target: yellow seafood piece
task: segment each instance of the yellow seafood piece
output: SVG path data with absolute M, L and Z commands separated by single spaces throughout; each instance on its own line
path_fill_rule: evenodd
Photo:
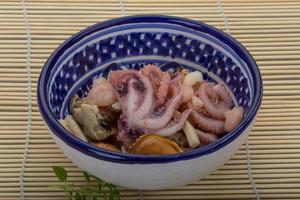
M 158 135 L 154 134 L 146 134 L 144 135 L 143 135 L 135 142 L 130 151 L 130 153 L 136 154 L 153 155 L 170 154 L 174 154 L 178 153 L 183 152 L 181 148 L 178 145 L 178 144 L 168 139 Z
M 109 150 L 117 152 L 122 152 L 120 150 L 111 144 L 102 142 L 98 142 L 93 144 L 96 146 L 107 150 Z

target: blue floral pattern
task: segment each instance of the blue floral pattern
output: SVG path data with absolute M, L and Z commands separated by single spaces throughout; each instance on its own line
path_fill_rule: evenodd
M 154 63 L 166 70 L 174 70 L 179 66 L 187 68 L 191 70 L 199 70 L 203 73 L 206 80 L 220 82 L 228 86 L 235 97 L 238 104 L 244 107 L 246 112 L 250 105 L 250 95 L 249 82 L 245 74 L 239 65 L 213 45 L 207 44 L 206 39 L 202 41 L 192 38 L 187 35 L 181 34 L 176 35 L 172 33 L 164 32 L 132 32 L 128 33 L 112 36 L 99 41 L 95 40 L 88 44 L 83 44 L 80 50 L 76 51 L 76 53 L 67 60 L 65 60 L 59 72 L 57 72 L 52 85 L 50 85 L 50 103 L 56 116 L 60 118 L 68 113 L 68 103 L 71 97 L 76 93 L 81 97 L 86 96 L 95 78 L 102 76 L 106 77 L 110 70 L 115 70 L 123 68 L 130 68 L 139 69 L 145 64 L 150 63 Z M 218 81 L 215 77 L 219 77 Z

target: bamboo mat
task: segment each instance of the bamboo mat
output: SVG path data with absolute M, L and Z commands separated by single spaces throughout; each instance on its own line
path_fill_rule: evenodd
M 21 0 L 10 1 L 2 0 L 0 4 L 0 200 L 20 199 L 20 173 L 24 159 L 24 151 L 28 132 L 30 133 L 27 159 L 25 164 L 24 177 L 24 191 L 25 199 L 36 200 L 65 199 L 63 193 L 51 190 L 48 186 L 57 183 L 51 171 L 51 166 L 58 165 L 66 167 L 70 172 L 71 180 L 78 183 L 82 180 L 78 169 L 64 156 L 53 142 L 44 125 L 39 114 L 36 101 L 36 86 L 39 73 L 48 56 L 61 43 L 72 34 L 92 24 L 123 15 L 148 14 L 153 13 L 180 16 L 202 21 L 215 26 L 230 33 L 248 48 L 258 63 L 264 80 L 264 98 L 262 108 L 257 121 L 248 141 L 251 155 L 251 171 L 260 195 L 261 199 L 300 199 L 300 55 L 300 1 L 268 0 L 254 0 L 250 1 L 234 0 L 224 0 L 220 1 L 208 0 L 154 0 L 150 1 L 136 0 L 84 0 L 25 0 L 23 8 Z M 247 174 L 247 163 L 245 146 L 242 146 L 237 154 L 219 170 L 203 180 L 187 186 L 163 191 L 142 191 L 143 199 L 256 199 Z M 122 189 L 122 199 L 140 199 L 138 191 Z M 26 16 L 29 21 L 26 27 Z M 24 9 L 27 14 L 24 19 Z

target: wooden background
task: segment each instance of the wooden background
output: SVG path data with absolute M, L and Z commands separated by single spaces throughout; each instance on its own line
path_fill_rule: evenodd
M 250 1 L 234 0 L 222 0 L 221 4 L 213 0 L 125 0 L 121 1 L 113 0 L 25 0 L 24 8 L 21 0 L 0 0 L 0 200 L 20 199 L 20 172 L 24 158 L 24 151 L 26 144 L 26 136 L 30 133 L 27 159 L 25 164 L 24 177 L 25 200 L 65 199 L 63 194 L 53 190 L 47 186 L 58 183 L 51 171 L 51 166 L 56 165 L 65 166 L 70 171 L 71 180 L 77 182 L 82 181 L 78 168 L 71 163 L 60 151 L 52 140 L 41 120 L 36 101 L 36 84 L 41 69 L 47 58 L 54 49 L 67 38 L 78 31 L 92 24 L 123 15 L 148 14 L 161 14 L 179 16 L 199 20 L 217 27 L 226 31 L 225 21 L 227 21 L 229 32 L 244 45 L 252 53 L 260 68 L 264 82 L 264 96 L 262 108 L 254 128 L 249 138 L 249 144 L 251 155 L 252 173 L 262 199 L 300 199 L 300 54 L 300 1 L 268 0 L 254 0 Z M 236 155 L 218 171 L 199 182 L 183 187 L 162 191 L 142 191 L 144 199 L 256 199 L 247 175 L 246 155 L 245 146 L 242 146 Z M 137 191 L 122 189 L 122 199 L 140 199 Z M 27 10 L 28 26 L 25 25 L 23 9 Z M 28 33 L 31 38 L 31 45 L 28 49 Z

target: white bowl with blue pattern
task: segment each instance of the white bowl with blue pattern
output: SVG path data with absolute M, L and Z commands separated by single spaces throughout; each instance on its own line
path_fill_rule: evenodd
M 186 19 L 174 17 L 151 15 L 141 15 L 143 16 L 122 17 L 93 25 L 74 35 L 57 48 L 47 61 L 41 73 L 38 85 L 38 102 L 41 114 L 52 136 L 62 151 L 80 168 L 106 181 L 123 187 L 146 190 L 161 189 L 185 185 L 198 180 L 222 166 L 238 149 L 246 140 L 256 118 L 262 100 L 262 83 L 260 73 L 254 60 L 245 48 L 234 39 L 225 33 L 211 26 L 198 22 Z M 244 107 L 245 115 L 239 126 L 214 143 L 191 151 L 173 155 L 151 156 L 124 154 L 101 149 L 87 143 L 75 137 L 62 127 L 58 121 L 68 113 L 70 98 L 76 93 L 80 96 L 85 96 L 90 88 L 93 80 L 101 76 L 107 76 L 109 71 L 124 68 L 133 68 L 137 69 L 148 63 L 154 63 L 166 70 L 174 70 L 177 66 L 174 62 L 188 69 L 201 71 L 205 79 L 226 85 L 231 91 L 235 104 Z

